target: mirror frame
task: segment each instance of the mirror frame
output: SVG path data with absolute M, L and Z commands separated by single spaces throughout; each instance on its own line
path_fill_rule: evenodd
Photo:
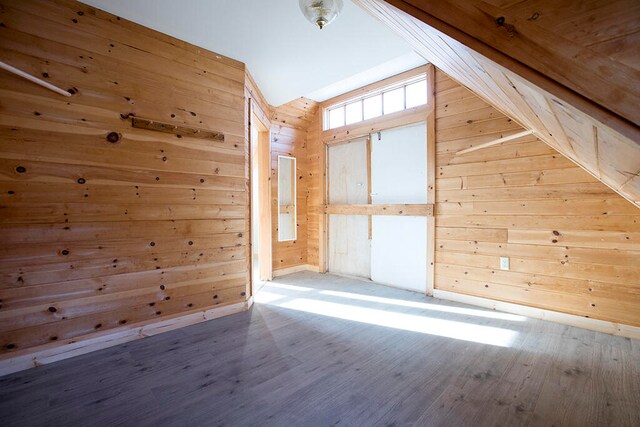
M 278 192 L 277 197 L 277 225 L 278 223 L 277 232 L 277 241 L 282 242 L 293 241 L 297 240 L 297 159 L 292 156 L 278 155 L 277 172 L 277 188 Z M 292 220 L 293 236 L 292 238 L 283 238 L 281 235 L 281 226 L 280 179 L 281 161 L 284 159 L 291 160 L 293 164 L 291 171 L 292 176 L 291 178 L 293 214 Z

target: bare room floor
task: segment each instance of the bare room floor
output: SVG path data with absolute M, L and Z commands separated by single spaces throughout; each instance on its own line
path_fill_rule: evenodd
M 272 425 L 353 426 L 388 425 L 483 426 L 487 425 L 640 426 L 640 342 L 633 340 L 429 298 L 422 295 L 332 275 L 298 273 L 278 279 L 264 287 L 250 311 L 163 334 L 0 378 L 0 419 L 3 425 Z

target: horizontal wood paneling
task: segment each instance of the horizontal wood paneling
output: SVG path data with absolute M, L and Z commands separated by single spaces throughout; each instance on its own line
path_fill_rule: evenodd
M 224 305 L 242 303 L 248 298 L 248 235 L 247 158 L 244 65 L 76 2 L 66 0 L 1 2 L 0 56 L 10 64 L 73 93 L 66 98 L 5 72 L 0 75 L 0 301 L 0 349 L 3 359 L 51 345 L 66 346 L 98 333 L 152 323 Z M 130 119 L 133 115 L 172 125 L 224 133 L 224 142 L 133 128 Z M 106 137 L 114 131 L 119 137 L 116 143 L 109 142 Z
M 640 324 L 640 212 L 637 207 L 622 198 L 560 154 L 535 138 L 527 137 L 457 156 L 455 151 L 484 143 L 494 131 L 496 123 L 508 123 L 500 112 L 479 101 L 470 102 L 474 95 L 438 71 L 436 81 L 437 174 L 436 233 L 436 289 L 514 303 L 636 326 Z M 500 257 L 510 257 L 510 271 L 499 270 Z M 449 105 L 445 113 L 442 102 L 451 102 L 451 92 L 457 92 L 456 99 L 463 99 Z

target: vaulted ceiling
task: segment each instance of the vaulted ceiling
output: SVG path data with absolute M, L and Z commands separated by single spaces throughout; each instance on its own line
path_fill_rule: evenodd
M 594 0 L 571 0 L 560 2 L 553 0 L 444 0 L 436 2 L 425 0 L 353 0 L 410 42 L 416 51 L 442 70 L 528 129 L 539 138 L 579 165 L 640 208 L 640 62 L 637 57 L 640 46 L 640 3 L 635 0 L 613 0 L 606 2 Z

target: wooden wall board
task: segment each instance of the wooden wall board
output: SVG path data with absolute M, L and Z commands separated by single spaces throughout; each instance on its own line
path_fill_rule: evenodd
M 44 348 L 58 358 L 67 351 L 74 353 L 76 344 L 100 338 L 107 344 L 117 334 L 197 313 L 206 313 L 220 306 L 246 307 L 249 296 L 248 245 L 249 213 L 245 87 L 245 65 L 172 38 L 79 3 L 70 0 L 30 1 L 2 3 L 0 35 L 0 55 L 5 61 L 71 92 L 66 98 L 10 74 L 0 73 L 0 297 L 0 357 L 3 363 L 18 355 L 25 357 Z M 180 128 L 222 132 L 225 141 L 170 134 L 131 127 L 131 117 L 151 118 Z

